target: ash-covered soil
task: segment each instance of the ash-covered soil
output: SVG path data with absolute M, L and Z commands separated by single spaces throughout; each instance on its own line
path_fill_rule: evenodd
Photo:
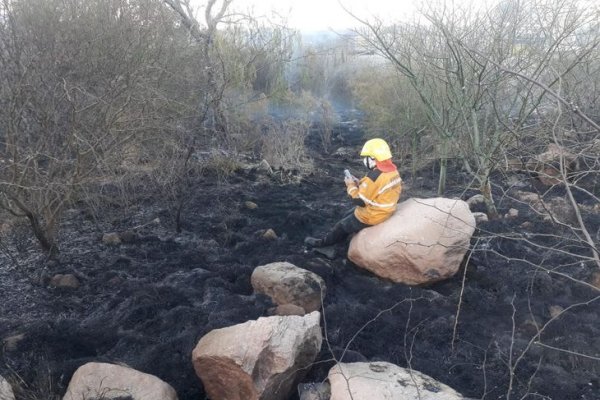
M 41 399 L 63 394 L 74 370 L 88 361 L 119 362 L 159 377 L 175 387 L 181 400 L 205 399 L 203 388 L 192 367 L 191 353 L 198 340 L 209 331 L 266 315 L 271 305 L 266 297 L 254 295 L 249 279 L 254 267 L 276 261 L 286 261 L 319 274 L 327 282 L 323 325 L 328 341 L 305 381 L 322 381 L 333 364 L 332 357 L 345 361 L 383 360 L 424 372 L 470 397 L 490 399 L 515 398 L 567 400 L 572 399 L 600 399 L 600 292 L 590 284 L 597 267 L 581 258 L 591 255 L 579 242 L 571 240 L 577 232 L 545 220 L 508 196 L 515 187 L 515 177 L 495 176 L 496 196 L 501 214 L 513 206 L 521 211 L 518 219 L 494 221 L 480 225 L 473 239 L 474 251 L 467 256 L 464 290 L 462 286 L 464 266 L 454 278 L 428 287 L 410 287 L 385 281 L 355 267 L 345 257 L 346 244 L 337 245 L 338 256 L 333 261 L 303 247 L 304 236 L 323 233 L 351 207 L 342 184 L 342 170 L 349 165 L 355 174 L 362 173 L 358 158 L 320 154 L 314 136 L 309 141 L 318 170 L 298 183 L 283 183 L 281 174 L 270 176 L 254 168 L 242 169 L 222 182 L 210 173 L 195 178 L 191 199 L 184 210 L 184 229 L 180 234 L 173 229 L 172 212 L 150 193 L 138 192 L 140 197 L 127 206 L 106 206 L 94 215 L 82 208 L 69 210 L 62 227 L 61 254 L 58 262 L 45 260 L 24 232 L 18 232 L 7 242 L 12 259 L 4 251 L 0 258 L 0 337 L 4 340 L 0 374 L 22 382 L 23 396 L 38 392 Z M 402 198 L 435 196 L 436 170 L 432 167 L 411 178 L 407 166 L 400 166 L 405 182 Z M 467 198 L 477 192 L 464 189 L 470 180 L 457 168 L 451 167 L 447 196 Z M 74 273 L 83 284 L 77 289 L 52 289 L 47 279 L 57 273 Z M 359 131 L 345 128 L 336 139 L 335 146 L 351 146 L 357 153 L 363 141 Z M 102 243 L 103 232 L 121 232 L 138 227 L 128 242 L 114 247 Z M 519 190 L 536 190 L 536 184 L 528 176 L 517 176 Z M 600 228 L 600 216 L 586 213 L 586 222 L 594 235 Z M 278 240 L 264 239 L 261 233 L 270 228 L 276 232 Z M 558 309 L 562 314 L 538 333 Z M 245 201 L 255 202 L 259 208 L 247 209 Z M 454 335 L 459 298 L 463 298 Z

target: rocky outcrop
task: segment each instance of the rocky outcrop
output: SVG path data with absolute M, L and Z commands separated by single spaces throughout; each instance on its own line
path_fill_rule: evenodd
M 289 398 L 291 391 L 306 372 L 306 368 L 314 361 L 321 348 L 322 338 L 319 311 L 303 316 L 267 317 L 237 325 L 211 331 L 200 340 L 193 352 L 192 359 L 197 374 L 202 381 L 206 392 L 211 399 L 228 400 L 283 400 Z
M 448 386 L 437 381 L 426 375 L 414 370 L 408 370 L 386 362 L 365 362 L 363 363 L 339 363 L 330 370 L 328 377 L 331 387 L 331 395 L 330 400 L 353 400 L 361 399 L 384 400 L 459 400 L 465 398 Z
M 420 199 L 414 198 L 400 203 L 394 215 L 381 224 L 361 230 L 352 240 L 348 253 L 349 259 L 358 266 L 366 269 L 383 278 L 412 285 L 430 283 L 448 278 L 456 273 L 470 244 L 470 240 L 475 228 L 475 219 L 465 201 L 442 198 Z
M 130 397 L 134 400 L 178 400 L 175 390 L 169 385 L 155 376 L 140 372 L 131 368 L 112 364 L 91 362 L 80 367 L 73 376 L 63 400 L 100 399 L 112 399 Z
M 8 382 L 4 377 L 0 376 L 0 400 L 15 400 L 15 397 L 11 386 Z
M 257 267 L 253 272 L 251 278 L 251 282 L 255 292 L 261 293 L 270 297 L 278 305 L 292 304 L 302 308 L 309 313 L 320 309 L 321 305 L 321 297 L 325 297 L 326 285 L 322 278 L 311 272 L 287 262 L 277 262 Z

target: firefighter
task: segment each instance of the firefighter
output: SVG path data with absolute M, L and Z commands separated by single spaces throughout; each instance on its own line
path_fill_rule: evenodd
M 304 243 L 310 247 L 319 247 L 328 246 L 344 240 L 347 236 L 364 228 L 378 224 L 388 219 L 395 212 L 401 192 L 402 182 L 396 166 L 392 161 L 392 156 L 389 146 L 383 139 L 377 138 L 366 141 L 360 154 L 366 167 L 369 171 L 366 176 L 359 180 L 351 176 L 344 179 L 348 193 L 356 207 L 351 212 L 343 218 L 322 238 L 306 237 Z

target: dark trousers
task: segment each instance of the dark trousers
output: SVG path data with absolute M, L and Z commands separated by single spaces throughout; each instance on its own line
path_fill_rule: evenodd
M 351 234 L 359 231 L 364 228 L 370 226 L 359 221 L 354 214 L 354 209 L 353 209 L 348 213 L 338 222 L 334 226 L 324 237 L 322 245 L 327 246 L 340 242 Z

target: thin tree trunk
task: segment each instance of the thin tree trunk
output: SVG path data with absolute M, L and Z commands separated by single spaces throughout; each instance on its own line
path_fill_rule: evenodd
M 40 223 L 38 218 L 30 211 L 26 211 L 26 216 L 29 221 L 34 234 L 36 238 L 40 244 L 44 252 L 51 258 L 57 257 L 59 250 L 52 235 L 48 232 L 44 228 Z
M 489 179 L 489 174 L 487 174 L 483 179 L 480 187 L 480 191 L 484 198 L 484 202 L 486 206 L 488 217 L 492 219 L 496 219 L 499 217 L 492 194 L 491 183 Z
M 439 178 L 438 185 L 438 195 L 441 196 L 445 193 L 446 182 L 447 170 L 447 162 L 448 144 L 447 139 L 443 138 L 442 141 L 440 160 Z

